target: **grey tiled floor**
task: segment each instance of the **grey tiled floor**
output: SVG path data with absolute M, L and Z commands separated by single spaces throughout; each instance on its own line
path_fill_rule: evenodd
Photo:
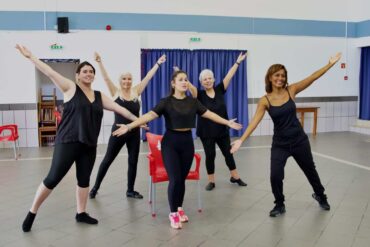
M 25 234 L 21 230 L 21 223 L 30 206 L 37 187 L 49 170 L 52 148 L 21 148 L 21 159 L 13 162 L 11 149 L 0 149 L 0 246 L 243 246 L 270 247 L 301 246 L 350 247 L 370 246 L 370 137 L 354 133 L 342 132 L 339 133 L 321 133 L 315 138 L 310 138 L 316 165 L 332 206 L 332 211 L 322 211 L 311 197 L 312 190 L 303 174 L 293 159 L 289 159 L 286 167 L 284 189 L 286 197 L 287 213 L 281 217 L 271 219 L 267 214 L 273 206 L 273 199 L 269 182 L 269 160 L 271 137 L 252 137 L 238 153 L 235 157 L 241 177 L 248 182 L 248 188 L 238 187 L 228 182 L 229 175 L 221 154 L 217 152 L 216 171 L 216 190 L 209 192 L 205 191 L 206 179 L 204 163 L 202 163 L 202 185 L 203 213 L 197 213 L 196 186 L 195 182 L 188 182 L 184 207 L 191 221 L 181 230 L 174 230 L 169 227 L 166 191 L 166 183 L 157 186 L 157 197 L 158 214 L 156 218 L 151 217 L 148 202 L 148 174 L 146 157 L 147 145 L 143 142 L 136 184 L 136 189 L 144 194 L 144 200 L 130 200 L 125 197 L 127 164 L 126 147 L 112 165 L 95 200 L 88 200 L 88 212 L 99 219 L 99 224 L 95 226 L 77 224 L 74 219 L 75 211 L 75 169 L 71 170 L 40 209 L 31 232 Z M 98 155 L 91 180 L 94 180 L 102 156 Z M 99 146 L 98 153 L 103 155 L 107 146 Z M 201 145 L 196 140 L 196 148 L 201 150 Z

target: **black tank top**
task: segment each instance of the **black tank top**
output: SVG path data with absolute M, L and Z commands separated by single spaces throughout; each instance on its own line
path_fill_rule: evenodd
M 62 119 L 58 128 L 55 142 L 56 144 L 63 143 L 81 142 L 90 146 L 96 146 L 101 126 L 103 114 L 103 108 L 101 94 L 99 91 L 94 91 L 95 100 L 91 103 L 87 97 L 77 84 L 76 86 L 76 90 L 74 95 L 71 100 L 63 104 L 64 107 Z
M 137 117 L 139 117 L 140 109 L 140 103 L 138 99 L 130 100 L 125 100 L 119 97 L 114 101 L 119 105 L 125 108 Z M 116 124 L 128 124 L 132 122 L 132 120 L 128 119 L 117 113 L 115 113 L 115 119 L 114 123 L 112 127 L 112 131 L 114 131 L 119 128 Z M 131 131 L 135 132 L 140 131 L 140 128 L 136 128 Z
M 269 104 L 268 112 L 274 124 L 273 144 L 284 145 L 294 144 L 299 142 L 303 139 L 308 137 L 304 132 L 302 127 L 297 117 L 296 108 L 296 104 L 292 99 L 287 89 L 289 96 L 289 100 L 285 103 L 280 106 L 272 106 L 267 96 L 265 96 Z

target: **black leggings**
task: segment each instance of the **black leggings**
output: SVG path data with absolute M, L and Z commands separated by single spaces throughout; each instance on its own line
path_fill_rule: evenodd
M 107 151 L 99 167 L 99 168 L 95 183 L 94 188 L 99 189 L 102 182 L 110 166 L 119 153 L 122 148 L 126 143 L 128 152 L 128 167 L 127 178 L 128 176 L 127 185 L 127 191 L 131 192 L 134 191 L 134 187 L 137 171 L 137 167 L 138 159 L 140 148 L 140 130 L 137 129 L 132 132 L 120 137 L 111 136 L 108 143 Z
M 162 140 L 161 145 L 161 151 L 164 164 L 166 170 L 169 178 L 168 193 L 168 198 L 171 212 L 177 212 L 178 207 L 182 207 L 183 202 L 185 193 L 185 181 L 191 167 L 194 156 L 194 145 L 191 131 L 179 131 L 167 130 Z
M 236 169 L 236 166 L 235 161 L 233 156 L 230 152 L 231 147 L 229 134 L 225 136 L 214 138 L 201 138 L 202 143 L 205 151 L 206 160 L 205 162 L 208 176 L 214 174 L 215 170 L 216 145 L 216 142 L 219 147 L 225 159 L 226 164 L 230 171 Z
M 287 145 L 281 146 L 273 144 L 271 150 L 271 174 L 270 178 L 272 189 L 275 199 L 275 203 L 281 205 L 285 200 L 283 192 L 284 167 L 289 156 L 292 156 L 296 161 L 304 173 L 312 187 L 315 193 L 321 198 L 324 194 L 324 188 L 321 182 L 314 163 L 311 151 L 309 140 L 307 138 L 297 144 L 292 145 L 288 146 Z
M 47 176 L 43 182 L 45 186 L 49 189 L 54 189 L 67 173 L 75 161 L 76 165 L 76 175 L 79 187 L 84 188 L 89 187 L 90 176 L 93 168 L 96 156 L 96 146 L 89 146 L 82 143 L 78 142 L 76 143 L 56 144 L 54 150 L 51 167 Z

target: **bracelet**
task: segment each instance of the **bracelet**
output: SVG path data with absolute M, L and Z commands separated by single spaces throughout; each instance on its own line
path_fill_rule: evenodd
M 239 67 L 240 63 L 236 62 L 235 62 Z
M 160 65 L 157 61 L 156 63 L 158 66 L 159 68 L 160 66 Z

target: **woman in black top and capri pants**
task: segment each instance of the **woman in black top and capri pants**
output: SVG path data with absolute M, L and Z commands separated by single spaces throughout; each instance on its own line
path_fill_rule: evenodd
M 94 186 L 90 192 L 90 198 L 95 198 L 95 197 L 106 174 L 110 166 L 119 153 L 122 147 L 126 144 L 128 152 L 127 190 L 126 192 L 126 196 L 131 198 L 142 199 L 143 197 L 140 193 L 134 190 L 134 186 L 136 177 L 138 159 L 140 148 L 140 129 L 136 129 L 120 137 L 110 136 L 108 144 L 107 151 L 100 165 Z M 95 59 L 99 66 L 103 76 L 104 80 L 107 85 L 112 97 L 116 103 L 125 108 L 138 117 L 140 110 L 140 103 L 138 98 L 145 89 L 151 79 L 159 68 L 161 64 L 166 61 L 166 56 L 164 55 L 159 58 L 157 62 L 138 85 L 132 87 L 132 77 L 131 73 L 123 73 L 120 77 L 119 84 L 119 88 L 115 86 L 105 69 L 99 54 L 95 52 Z M 117 124 L 127 124 L 132 121 L 116 113 L 115 114 L 115 120 L 112 126 L 112 132 L 118 129 Z
M 272 189 L 275 199 L 275 206 L 270 212 L 270 217 L 275 217 L 281 214 L 285 213 L 285 209 L 283 189 L 284 169 L 288 157 L 293 156 L 299 166 L 303 171 L 314 191 L 313 198 L 318 201 L 320 206 L 325 210 L 330 210 L 330 206 L 327 201 L 327 197 L 324 193 L 324 188 L 315 167 L 308 138 L 303 129 L 296 115 L 296 106 L 294 100 L 296 95 L 308 87 L 330 69 L 340 58 L 342 54 L 338 53 L 336 56 L 329 59 L 329 63 L 308 77 L 298 82 L 288 86 L 287 79 L 287 71 L 284 65 L 278 64 L 272 65 L 268 70 L 265 77 L 266 95 L 262 97 L 259 101 L 255 115 L 241 138 L 233 143 L 231 151 L 233 153 L 239 149 L 243 141 L 247 139 L 262 119 L 267 110 L 274 124 L 274 132 L 271 150 L 270 180 Z
M 92 90 L 91 85 L 94 81 L 95 71 L 94 67 L 88 62 L 81 63 L 78 67 L 76 73 L 77 84 L 59 74 L 46 64 L 35 57 L 28 49 L 23 46 L 17 45 L 16 48 L 27 58 L 43 73 L 50 78 L 55 85 L 63 92 L 64 98 L 64 107 L 63 116 L 57 132 L 52 162 L 48 175 L 40 185 L 36 193 L 32 206 L 23 223 L 22 228 L 24 232 L 30 231 L 37 212 L 41 205 L 67 173 L 75 161 L 76 165 L 77 186 L 76 190 L 77 208 L 76 221 L 89 224 L 98 224 L 97 220 L 89 216 L 86 212 L 86 208 L 89 186 L 89 180 L 96 156 L 97 140 L 101 126 L 101 122 L 103 114 L 103 108 L 109 110 L 117 112 L 123 116 L 132 120 L 138 119 L 134 115 L 114 102 L 106 96 L 98 91 Z
M 208 177 L 208 183 L 205 190 L 212 191 L 215 187 L 215 174 L 216 143 L 218 145 L 225 159 L 225 162 L 230 172 L 230 182 L 238 184 L 240 186 L 247 186 L 247 184 L 241 180 L 238 173 L 233 155 L 230 152 L 230 138 L 229 129 L 225 126 L 203 118 L 198 118 L 197 129 L 197 134 L 200 138 L 205 151 L 205 161 Z M 194 87 L 190 91 L 193 97 L 195 97 L 206 107 L 220 116 L 227 119 L 228 117 L 224 96 L 233 76 L 237 70 L 240 64 L 244 61 L 246 54 L 240 53 L 234 65 L 230 69 L 221 83 L 214 87 L 215 81 L 213 72 L 208 69 L 203 70 L 199 75 L 199 79 L 204 89 L 199 91 Z
M 139 119 L 127 125 L 123 125 L 116 131 L 112 134 L 118 136 L 123 134 L 164 114 L 166 125 L 166 131 L 162 140 L 161 146 L 161 150 L 164 163 L 169 179 L 168 192 L 168 198 L 171 212 L 169 216 L 171 225 L 175 229 L 181 228 L 181 222 L 187 222 L 188 218 L 183 211 L 182 206 L 185 193 L 185 180 L 191 167 L 194 153 L 194 145 L 191 132 L 191 128 L 195 128 L 195 119 L 197 114 L 235 129 L 240 129 L 241 125 L 236 123 L 232 120 L 227 120 L 220 117 L 216 114 L 208 110 L 196 99 L 186 96 L 186 92 L 189 88 L 189 83 L 187 79 L 187 74 L 183 71 L 177 71 L 172 75 L 171 86 L 171 91 L 169 96 L 161 99 L 159 103 L 149 112 L 140 117 Z

